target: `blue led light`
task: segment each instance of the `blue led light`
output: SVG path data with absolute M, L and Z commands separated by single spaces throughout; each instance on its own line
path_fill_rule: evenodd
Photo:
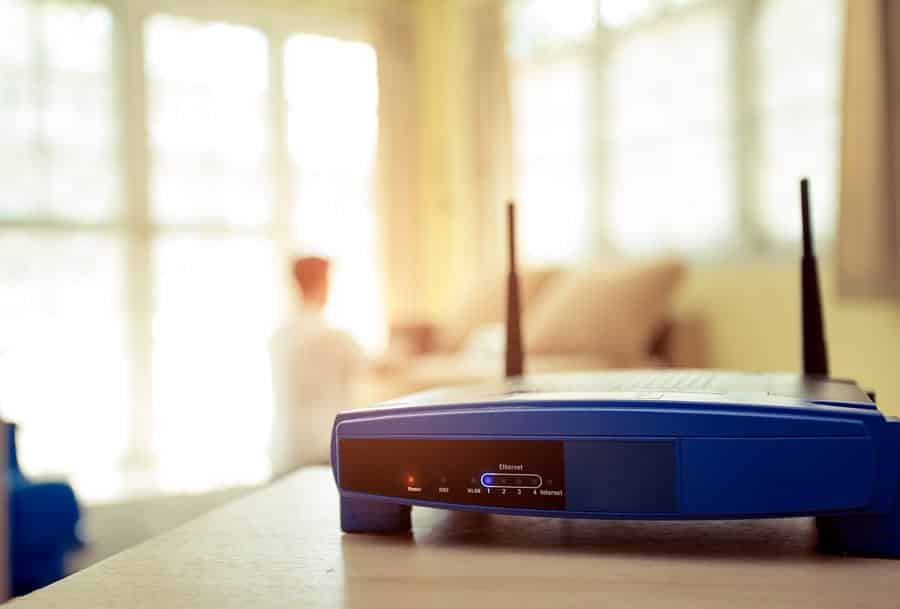
M 484 476 L 483 481 L 484 485 L 489 485 L 493 484 L 493 477 L 491 476 Z

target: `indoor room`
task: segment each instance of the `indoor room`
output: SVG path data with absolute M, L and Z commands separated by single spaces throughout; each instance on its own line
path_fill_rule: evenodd
M 788 517 L 844 514 L 838 507 L 714 511 L 720 520 L 773 515 L 756 530 L 590 521 L 508 511 L 486 523 L 456 504 L 407 497 L 404 504 L 425 506 L 422 530 L 398 539 L 349 535 L 347 493 L 338 469 L 337 413 L 434 403 L 437 389 L 513 383 L 509 394 L 541 393 L 523 407 L 557 399 L 533 378 L 569 385 L 614 372 L 659 375 L 672 385 L 637 384 L 602 399 L 686 403 L 703 391 L 744 404 L 756 389 L 711 387 L 710 369 L 776 380 L 758 394 L 763 411 L 777 400 L 783 379 L 849 379 L 860 399 L 793 393 L 789 405 L 820 408 L 822 418 L 871 407 L 892 446 L 900 447 L 900 374 L 900 46 L 900 5 L 884 0 L 0 0 L 0 414 L 7 472 L 6 593 L 43 606 L 457 606 L 480 598 L 504 606 L 585 606 L 612 585 L 623 606 L 740 606 L 697 589 L 706 572 L 728 579 L 719 592 L 730 596 L 779 560 L 793 565 L 775 585 L 789 606 L 845 606 L 860 570 L 869 576 L 861 606 L 881 606 L 900 589 L 887 561 L 819 564 L 809 557 L 810 518 L 798 534 Z M 524 572 L 547 573 L 520 601 L 483 588 L 493 556 L 522 561 Z M 291 551 L 323 544 L 321 553 L 301 559 L 293 597 L 275 591 L 293 570 L 289 559 L 235 537 L 233 547 L 209 539 L 238 529 Z M 880 449 L 864 458 L 873 489 L 900 489 L 900 451 L 882 460 Z M 778 497 L 807 492 L 788 464 L 821 461 L 792 447 L 776 461 L 786 467 Z M 392 561 L 410 571 L 422 603 L 377 565 Z M 228 579 L 243 561 L 257 583 L 277 571 L 270 588 Z M 457 450 L 435 443 L 421 458 L 453 463 Z M 429 481 L 411 465 L 400 484 L 412 494 Z M 548 595 L 569 574 L 578 583 L 566 603 Z M 292 514 L 255 511 L 282 492 Z M 634 568 L 650 580 L 611 584 L 606 577 Z M 375 469 L 394 449 L 369 448 L 360 457 Z M 805 184 L 812 251 L 804 246 L 801 182 Z M 836 478 L 870 479 L 836 456 Z M 441 438 L 489 437 L 488 427 L 465 434 L 449 423 Z M 450 390 L 443 401 L 474 409 L 481 402 Z M 749 458 L 729 479 L 751 478 L 760 458 Z M 514 424 L 518 436 L 568 438 L 539 425 L 527 434 Z M 533 543 L 521 537 L 522 515 L 535 517 Z M 178 569 L 201 563 L 193 591 Z M 571 464 L 560 496 L 577 498 Z M 424 434 L 405 427 L 378 433 L 410 439 Z M 509 368 L 512 343 L 521 346 L 523 366 Z M 839 592 L 819 590 L 822 568 Z M 483 475 L 468 493 L 492 492 Z M 523 473 L 501 492 L 528 487 Z M 890 538 L 900 556 L 900 516 Z M 592 550 L 605 570 L 589 575 Z M 202 560 L 186 553 L 200 536 Z M 758 437 L 743 420 L 733 433 Z M 821 328 L 827 348 L 810 347 Z M 680 443 L 672 463 L 688 463 Z M 673 545 L 652 550 L 659 535 Z

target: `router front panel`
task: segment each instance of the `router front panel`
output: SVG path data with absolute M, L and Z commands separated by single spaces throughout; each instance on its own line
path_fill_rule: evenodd
M 427 439 L 347 438 L 339 441 L 340 485 L 343 490 L 411 501 L 464 506 L 500 507 L 544 511 L 560 511 L 655 515 L 672 515 L 676 510 L 676 443 L 668 440 L 636 441 L 600 440 Z
M 567 439 L 563 440 L 386 438 L 370 438 L 346 438 L 338 440 L 339 485 L 342 491 L 427 505 L 492 508 L 614 517 L 716 518 L 825 513 L 866 508 L 873 496 L 875 453 L 868 438 L 815 438 L 747 439 L 735 441 L 710 438 L 654 439 Z
M 344 414 L 336 424 L 333 451 L 336 478 L 342 492 L 379 500 L 464 509 L 499 509 L 514 513 L 557 513 L 561 515 L 624 518 L 730 518 L 785 515 L 814 515 L 866 509 L 879 501 L 875 475 L 882 457 L 868 429 L 883 418 L 871 410 L 820 407 L 775 409 L 735 404 L 695 405 L 655 401 L 574 402 L 564 405 L 496 403 L 464 408 L 388 409 Z

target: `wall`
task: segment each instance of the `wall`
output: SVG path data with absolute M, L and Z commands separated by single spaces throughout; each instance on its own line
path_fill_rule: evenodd
M 413 3 L 416 13 L 417 106 L 421 126 L 417 138 L 418 197 L 413 207 L 422 231 L 418 264 L 422 270 L 418 292 L 421 297 L 420 315 L 431 316 L 443 312 L 462 284 L 472 276 L 473 270 L 497 263 L 490 255 L 494 248 L 490 243 L 496 230 L 504 198 L 509 196 L 508 188 L 498 187 L 493 178 L 503 164 L 502 154 L 495 154 L 489 159 L 484 158 L 485 142 L 490 137 L 484 124 L 496 118 L 480 96 L 476 80 L 494 67 L 475 39 L 475 30 L 483 25 L 481 7 L 487 4 L 479 0 L 420 0 Z M 487 198 L 494 205 L 489 208 Z
M 420 251 L 422 274 L 419 289 L 424 298 L 424 313 L 434 313 L 445 295 L 455 267 L 453 245 L 456 241 L 453 219 L 455 211 L 463 199 L 464 178 L 461 174 L 463 162 L 461 155 L 464 126 L 462 91 L 465 80 L 461 72 L 460 51 L 463 47 L 459 12 L 452 2 L 424 2 L 416 3 L 418 105 L 421 119 L 418 143 L 418 172 L 420 183 L 419 197 L 415 205 L 425 237 Z
M 794 371 L 800 369 L 799 270 L 794 261 L 733 264 L 694 268 L 679 293 L 678 307 L 682 310 L 700 313 L 708 323 L 711 363 L 714 367 L 730 369 Z M 828 264 L 823 264 L 823 284 L 826 329 L 830 350 L 832 374 L 837 377 L 854 378 L 865 387 L 877 390 L 879 404 L 884 412 L 900 417 L 900 306 L 879 302 L 850 302 L 836 298 L 833 275 Z

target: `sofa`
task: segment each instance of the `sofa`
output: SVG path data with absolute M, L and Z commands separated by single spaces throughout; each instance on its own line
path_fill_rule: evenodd
M 596 267 L 560 268 L 529 268 L 520 277 L 527 373 L 657 367 L 701 368 L 707 364 L 704 321 L 695 315 L 674 312 L 673 301 L 687 268 L 678 260 L 663 259 L 636 264 Z M 502 273 L 478 277 L 463 290 L 439 320 L 399 323 L 392 327 L 387 362 L 365 381 L 360 402 L 372 403 L 440 386 L 477 382 L 500 377 L 503 371 L 504 321 L 506 304 L 505 277 Z

